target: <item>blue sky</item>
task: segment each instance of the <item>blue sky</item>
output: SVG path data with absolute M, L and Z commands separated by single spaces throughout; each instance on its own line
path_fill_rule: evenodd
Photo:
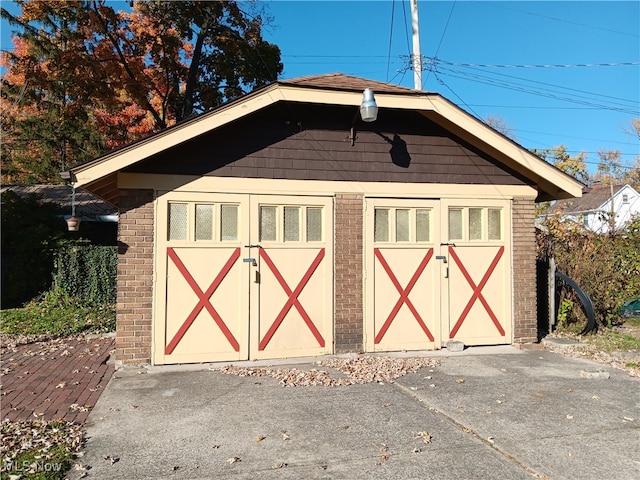
M 598 150 L 621 150 L 624 161 L 631 162 L 640 154 L 640 140 L 628 133 L 632 118 L 640 118 L 640 1 L 456 1 L 418 0 L 421 48 L 427 69 L 423 73 L 423 90 L 439 93 L 477 117 L 498 116 L 512 129 L 512 137 L 526 148 L 548 148 L 564 143 L 571 153 L 588 152 L 589 169 L 595 170 Z M 265 38 L 281 48 L 284 67 L 282 78 L 337 72 L 414 87 L 413 72 L 407 68 L 412 46 L 410 0 L 312 1 L 290 0 L 270 0 L 265 3 L 273 20 L 264 33 Z M 10 47 L 9 28 L 2 22 L 2 48 Z M 11 3 L 3 0 L 4 7 Z

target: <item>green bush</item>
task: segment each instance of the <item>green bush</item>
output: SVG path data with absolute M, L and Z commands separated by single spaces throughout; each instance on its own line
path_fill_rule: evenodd
M 56 253 L 53 287 L 56 292 L 82 304 L 91 305 L 98 305 L 116 303 L 117 251 L 117 247 L 88 245 L 77 245 L 71 244 L 59 248 Z
M 542 260 L 554 258 L 559 271 L 573 279 L 589 296 L 593 303 L 596 315 L 596 320 L 605 326 L 621 323 L 620 308 L 628 299 L 639 296 L 640 290 L 640 217 L 630 222 L 625 230 L 614 235 L 599 235 L 585 230 L 579 225 L 569 222 L 563 222 L 554 217 L 546 219 L 538 236 L 538 258 Z M 569 324 L 582 321 L 580 309 L 575 307 L 567 310 L 568 303 L 564 303 L 563 318 Z

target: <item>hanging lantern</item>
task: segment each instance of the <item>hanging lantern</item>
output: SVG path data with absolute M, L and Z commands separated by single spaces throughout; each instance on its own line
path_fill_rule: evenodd
M 79 231 L 80 219 L 74 216 L 69 217 L 71 218 L 66 219 L 67 227 L 68 227 L 68 231 Z
M 71 202 L 72 206 L 72 214 L 70 218 L 66 219 L 67 226 L 69 231 L 79 231 L 80 219 L 75 216 L 75 194 L 76 192 L 75 187 L 72 187 L 72 198 Z

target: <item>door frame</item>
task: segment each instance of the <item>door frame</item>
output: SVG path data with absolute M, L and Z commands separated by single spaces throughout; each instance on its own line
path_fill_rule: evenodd
M 511 344 L 513 340 L 513 279 L 512 256 L 512 208 L 510 200 L 485 199 L 480 198 L 468 199 L 460 199 L 442 198 L 441 203 L 442 232 L 443 237 L 441 255 L 446 256 L 448 268 L 458 268 L 448 249 L 448 243 L 456 244 L 454 249 L 494 247 L 498 248 L 503 247 L 500 260 L 503 266 L 504 286 L 501 307 L 504 316 L 502 324 L 505 334 L 502 340 L 494 335 L 489 335 L 466 340 L 465 345 L 472 345 Z M 467 237 L 462 240 L 450 240 L 449 235 L 448 215 L 450 207 L 469 208 L 500 208 L 502 212 L 502 239 L 498 241 L 480 240 L 469 241 Z M 455 325 L 458 319 L 451 318 L 451 304 L 453 300 L 451 292 L 451 275 L 448 275 L 443 290 L 441 333 L 444 342 L 451 340 L 465 340 L 460 337 L 449 338 L 451 330 Z M 482 258 L 483 264 L 479 273 L 473 280 L 476 284 L 480 283 L 482 276 L 487 270 L 497 254 L 497 250 L 490 253 L 490 258 Z M 462 301 L 466 304 L 469 298 L 465 297 Z
M 440 291 L 442 282 L 438 281 L 442 274 L 442 265 L 438 258 L 440 254 L 440 247 L 439 242 L 441 225 L 440 212 L 440 200 L 431 198 L 417 198 L 413 199 L 384 197 L 365 197 L 364 202 L 365 213 L 364 230 L 364 280 L 365 286 L 364 339 L 363 343 L 366 351 L 372 352 L 379 351 L 416 350 L 439 349 L 442 341 L 440 323 L 441 312 Z M 375 209 L 379 207 L 394 209 L 429 209 L 433 214 L 430 219 L 430 237 L 428 242 L 420 243 L 414 241 L 398 243 L 389 241 L 384 248 L 388 250 L 414 250 L 419 253 L 415 264 L 410 267 L 410 275 L 416 275 L 421 261 L 431 263 L 432 271 L 422 271 L 418 277 L 431 273 L 433 280 L 433 298 L 439 300 L 432 304 L 431 314 L 433 318 L 432 328 L 428 329 L 433 337 L 433 342 L 418 342 L 420 346 L 413 344 L 396 344 L 381 346 L 376 345 L 377 326 L 376 321 L 376 287 L 375 282 L 376 262 L 380 263 L 379 253 L 377 259 L 374 249 L 376 244 L 374 240 Z M 409 281 L 400 282 L 395 288 L 407 289 Z M 400 298 L 400 291 L 392 291 L 393 303 Z M 409 299 L 417 293 L 412 290 L 408 295 Z M 408 303 L 404 301 L 400 308 L 406 308 Z M 393 235 L 394 227 L 391 227 L 390 235 Z M 421 317 L 425 324 L 430 323 Z M 427 253 L 430 248 L 432 253 Z

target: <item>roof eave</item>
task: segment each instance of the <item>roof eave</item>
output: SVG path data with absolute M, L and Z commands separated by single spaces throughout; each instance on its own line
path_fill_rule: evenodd
M 143 159 L 281 101 L 358 107 L 361 102 L 361 90 L 336 89 L 276 82 L 193 119 L 189 120 L 70 170 L 70 180 L 77 186 L 86 185 L 129 166 Z M 419 111 L 429 118 L 471 144 L 486 152 L 533 182 L 538 188 L 539 193 L 537 201 L 542 201 L 578 197 L 582 195 L 583 184 L 528 151 L 438 94 L 418 91 L 409 91 L 401 93 L 376 92 L 377 107 Z

